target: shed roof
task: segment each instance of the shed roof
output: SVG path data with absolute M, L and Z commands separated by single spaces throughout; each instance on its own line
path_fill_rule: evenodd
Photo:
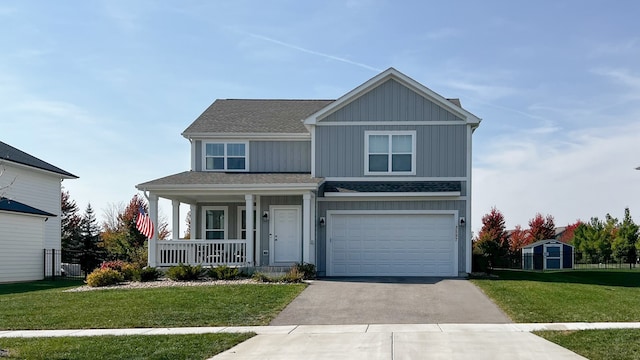
M 536 246 L 544 244 L 551 243 L 561 244 L 569 246 L 573 248 L 574 246 L 570 244 L 562 242 L 556 239 L 543 239 L 545 240 L 540 240 L 535 242 L 521 247 L 521 249 L 528 248 L 532 248 Z

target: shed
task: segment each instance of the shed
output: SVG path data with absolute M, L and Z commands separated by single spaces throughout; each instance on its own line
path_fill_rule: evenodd
M 574 246 L 564 243 L 554 239 L 544 239 L 522 247 L 522 268 L 526 270 L 570 269 L 574 267 Z

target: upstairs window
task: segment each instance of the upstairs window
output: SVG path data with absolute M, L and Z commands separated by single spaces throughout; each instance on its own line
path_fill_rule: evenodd
M 204 160 L 204 169 L 210 171 L 247 171 L 247 143 L 205 143 Z
M 415 131 L 365 131 L 365 175 L 415 175 L 416 146 L 415 141 Z

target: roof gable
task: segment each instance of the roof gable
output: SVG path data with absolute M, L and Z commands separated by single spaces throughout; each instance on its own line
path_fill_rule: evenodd
M 257 133 L 278 134 L 309 134 L 302 122 L 304 118 L 333 102 L 335 100 L 278 100 L 256 99 L 218 99 L 211 105 L 181 134 L 188 138 L 201 135 L 214 134 L 253 134 Z
M 0 141 L 0 161 L 7 161 L 43 170 L 61 175 L 62 178 L 75 179 L 78 177 L 68 172 L 42 160 Z
M 398 91 L 411 91 L 421 98 L 434 104 L 448 113 L 470 124 L 478 124 L 482 120 L 456 104 L 457 99 L 449 100 L 436 93 L 430 89 L 405 75 L 393 68 L 389 68 L 341 97 L 332 103 L 312 114 L 303 121 L 307 125 L 312 125 L 330 118 L 334 113 L 338 114 L 339 110 L 356 101 L 360 98 L 382 86 L 393 86 L 396 83 L 407 89 Z M 388 83 L 391 79 L 395 82 Z

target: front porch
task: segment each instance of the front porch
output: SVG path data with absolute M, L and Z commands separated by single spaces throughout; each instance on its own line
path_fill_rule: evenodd
M 187 172 L 139 185 L 138 189 L 144 192 L 149 201 L 149 214 L 154 224 L 158 224 L 158 199 L 170 199 L 172 206 L 172 240 L 157 240 L 157 233 L 149 240 L 148 261 L 150 266 L 159 267 L 175 266 L 181 263 L 193 265 L 214 266 L 224 265 L 242 267 L 273 266 L 289 266 L 296 262 L 315 263 L 316 256 L 315 245 L 315 200 L 319 179 L 312 178 L 307 174 L 242 174 Z M 185 214 L 180 213 L 180 204 L 189 204 L 191 213 L 190 239 L 179 239 L 179 229 L 181 220 Z M 165 183 L 166 179 L 171 180 L 171 184 Z M 256 184 L 256 179 L 262 183 Z

